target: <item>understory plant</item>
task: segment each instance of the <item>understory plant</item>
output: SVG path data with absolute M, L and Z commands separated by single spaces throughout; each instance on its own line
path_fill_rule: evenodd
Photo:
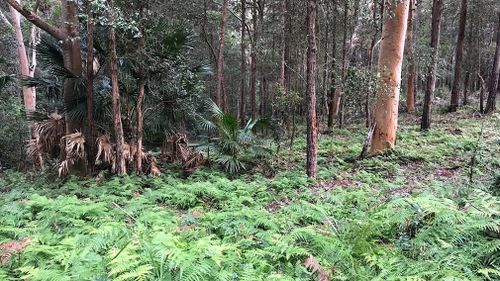
M 215 136 L 209 139 L 209 145 L 215 148 L 218 154 L 215 162 L 222 166 L 227 173 L 234 174 L 246 169 L 250 159 L 255 161 L 271 154 L 270 148 L 265 147 L 266 142 L 256 136 L 254 130 L 255 126 L 262 126 L 264 122 L 257 119 L 249 119 L 241 129 L 237 116 L 231 113 L 222 111 L 215 103 L 210 102 L 208 106 L 211 114 L 211 120 L 204 118 L 200 118 L 202 127 L 208 133 Z

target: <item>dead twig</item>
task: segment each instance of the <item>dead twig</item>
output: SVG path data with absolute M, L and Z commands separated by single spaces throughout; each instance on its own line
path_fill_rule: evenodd
M 132 221 L 137 222 L 137 219 L 134 217 L 120 206 L 115 202 L 112 202 L 113 206 L 120 210 L 121 211 L 129 217 Z

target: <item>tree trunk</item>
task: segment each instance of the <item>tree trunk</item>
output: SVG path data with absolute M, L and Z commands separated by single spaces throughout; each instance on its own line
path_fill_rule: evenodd
M 267 116 L 266 115 L 266 98 L 267 100 L 266 91 L 266 80 L 267 80 L 261 67 L 261 77 L 259 95 L 259 99 L 260 103 L 259 108 L 259 113 L 261 117 Z
M 486 90 L 486 83 L 483 77 L 482 77 L 480 72 L 478 71 L 477 75 L 480 80 L 480 102 L 479 100 L 480 106 L 480 113 L 484 113 L 484 97 Z
M 253 0 L 252 13 L 253 38 L 252 42 L 251 51 L 250 76 L 250 106 L 252 120 L 256 118 L 256 78 L 257 56 L 257 45 L 258 41 L 257 20 L 257 5 L 256 0 Z
M 434 99 L 434 95 L 436 86 L 436 79 L 437 63 L 438 59 L 440 38 L 441 28 L 441 21 L 443 9 L 443 0 L 433 0 L 432 17 L 431 41 L 430 46 L 432 51 L 431 58 L 431 63 L 428 68 L 428 72 L 426 90 L 424 101 L 423 112 L 421 127 L 422 130 L 426 130 L 430 129 L 431 125 L 432 113 L 432 104 Z
M 224 55 L 225 35 L 227 23 L 228 5 L 228 0 L 224 0 L 223 4 L 222 17 L 220 27 L 220 31 L 219 46 L 216 71 L 217 71 L 216 78 L 216 88 L 215 95 L 216 103 L 221 109 L 223 105 L 222 93 L 224 74 L 223 76 L 224 60 Z
M 334 91 L 331 112 L 334 116 L 337 116 L 339 111 L 340 106 L 341 96 L 343 89 L 344 76 L 348 67 L 347 60 L 348 60 L 347 51 L 347 34 L 348 24 L 347 26 L 348 18 L 348 14 L 349 2 L 345 0 L 344 13 L 343 20 L 345 24 L 344 28 L 343 37 L 342 60 L 342 66 L 340 78 L 340 85 L 337 86 Z
M 341 96 L 343 95 L 345 88 L 345 84 L 347 77 L 347 72 L 349 68 L 351 59 L 355 48 L 355 40 L 359 40 L 358 36 L 361 30 L 362 24 L 362 17 L 359 13 L 359 1 L 355 2 L 354 13 L 354 28 L 352 32 L 348 41 L 347 42 L 348 24 L 348 11 L 349 7 L 348 2 L 346 0 L 344 10 L 344 23 L 346 23 L 343 36 L 342 66 L 340 78 L 341 80 L 339 84 L 334 93 L 333 106 L 333 112 L 335 116 L 339 116 L 339 112 L 341 104 Z
M 317 134 L 316 111 L 316 74 L 317 72 L 316 57 L 317 48 L 316 43 L 316 26 L 317 4 L 317 0 L 308 0 L 308 10 L 307 14 L 308 32 L 307 70 L 307 95 L 308 103 L 307 126 L 307 175 L 310 177 L 316 177 L 317 173 Z
M 373 62 L 374 50 L 377 40 L 378 35 L 377 16 L 377 0 L 373 0 L 371 8 L 372 12 L 372 32 L 373 32 L 371 41 L 368 52 L 368 70 L 371 71 L 373 70 Z M 368 128 L 372 127 L 372 115 L 370 101 L 370 96 L 374 93 L 367 91 L 365 95 L 365 102 L 364 106 L 365 114 L 365 126 Z M 370 140 L 371 142 L 371 137 Z
M 241 124 L 245 124 L 246 120 L 246 89 L 247 85 L 246 78 L 246 46 L 245 42 L 246 32 L 246 0 L 241 0 L 241 45 L 240 43 L 241 49 L 241 84 L 240 88 L 241 88 L 240 111 L 240 120 Z
M 337 25 L 335 21 L 332 27 L 332 61 L 330 78 L 331 80 L 330 99 L 329 103 L 328 118 L 327 127 L 332 129 L 333 125 L 335 116 L 335 103 L 336 89 L 337 85 L 335 85 L 336 81 L 335 77 L 336 61 L 336 55 L 337 43 L 336 41 Z M 337 12 L 336 14 L 337 7 L 337 0 L 333 0 L 334 19 L 336 19 Z
M 468 72 L 467 72 L 464 79 L 463 97 L 463 104 L 465 107 L 468 103 L 468 94 L 470 79 L 471 74 Z
M 499 14 L 499 21 L 497 31 L 496 46 L 496 50 L 495 54 L 493 67 L 489 83 L 489 93 L 485 109 L 485 113 L 490 113 L 496 109 L 496 97 L 498 90 L 499 83 L 500 67 L 500 11 Z
M 123 129 L 121 117 L 121 106 L 119 89 L 118 76 L 117 54 L 116 49 L 116 37 L 113 25 L 114 23 L 114 17 L 112 0 L 108 0 L 110 8 L 108 19 L 109 28 L 108 37 L 109 50 L 110 56 L 109 63 L 112 87 L 112 109 L 114 125 L 116 148 L 116 169 L 119 174 L 126 174 L 126 165 L 123 153 L 124 141 Z
M 77 77 L 82 76 L 82 61 L 80 45 L 79 22 L 76 1 L 61 0 L 63 27 L 59 28 L 53 26 L 33 12 L 19 4 L 16 0 L 5 0 L 8 4 L 22 15 L 29 21 L 55 38 L 62 41 L 63 48 L 63 58 L 65 67 L 73 73 Z M 76 79 L 68 78 L 64 80 L 63 91 L 63 98 L 65 105 L 71 105 L 75 103 L 76 97 L 75 89 Z M 83 125 L 83 120 L 74 120 L 66 116 L 66 133 L 69 134 L 78 131 L 82 131 Z M 84 174 L 86 170 L 83 162 L 74 164 L 79 169 L 81 174 Z
M 388 0 L 386 0 L 386 5 L 391 11 L 391 16 L 386 18 L 383 26 L 382 37 L 378 66 L 380 75 L 379 88 L 377 92 L 377 98 L 375 116 L 375 121 L 376 125 L 371 147 L 370 151 L 372 155 L 394 147 L 396 140 L 399 98 L 399 90 L 401 82 L 401 75 L 408 18 L 409 4 L 409 0 L 404 0 L 395 4 Z
M 30 67 L 28 59 L 22 31 L 20 16 L 19 12 L 11 6 L 9 6 L 12 20 L 12 25 L 14 29 L 16 41 L 19 60 L 19 67 L 21 76 L 29 77 L 33 77 Z M 25 108 L 27 113 L 35 111 L 36 107 L 36 94 L 33 87 L 23 87 L 23 97 Z M 18 2 L 19 4 L 19 0 L 14 0 Z
M 264 63 L 267 59 L 267 52 L 264 52 L 263 60 L 262 61 L 259 65 L 260 77 L 260 81 L 259 100 L 260 104 L 259 105 L 259 115 L 262 117 L 266 116 L 266 102 L 267 96 L 266 91 L 267 85 L 267 77 L 265 72 Z M 261 30 L 264 35 L 265 32 L 265 24 L 264 19 L 265 5 L 265 1 L 260 0 L 258 1 L 259 7 L 259 14 L 260 18 Z M 274 44 L 274 39 L 273 41 L 273 46 Z
M 289 0 L 283 0 L 282 3 L 281 20 L 282 30 L 281 39 L 280 60 L 280 74 L 278 83 L 281 87 L 285 88 L 286 62 L 287 47 L 286 46 L 287 41 L 286 40 L 286 23 L 287 5 L 287 1 Z
M 324 68 L 323 66 L 322 89 L 321 110 L 319 114 L 322 116 L 320 118 L 323 122 L 325 115 L 328 115 L 328 96 L 329 62 L 329 30 L 330 32 L 329 25 L 329 21 L 331 18 L 329 1 L 326 4 L 326 17 L 325 21 L 326 21 L 325 29 L 324 50 L 324 61 L 323 59 Z
M 415 0 L 410 0 L 410 3 L 408 21 L 407 44 L 408 48 L 407 55 L 409 56 L 409 60 L 408 73 L 406 102 L 407 106 L 407 112 L 412 114 L 415 110 L 416 83 L 416 62 L 414 44 L 414 18 Z
M 62 39 L 64 63 L 65 67 L 73 73 L 76 77 L 80 77 L 82 73 L 82 61 L 80 43 L 78 11 L 77 5 L 75 1 L 63 0 L 61 2 L 63 9 L 63 17 L 65 21 L 64 35 Z M 74 90 L 78 82 L 78 78 L 67 78 L 64 80 L 63 91 L 64 95 L 63 98 L 66 106 L 74 106 L 77 99 L 77 94 Z M 71 134 L 79 131 L 81 132 L 83 128 L 83 120 L 69 118 L 66 115 L 66 133 Z
M 144 119 L 142 106 L 145 94 L 145 77 L 144 60 L 145 44 L 144 19 L 144 5 L 141 0 L 140 13 L 140 28 L 141 36 L 139 40 L 139 54 L 142 59 L 139 66 L 138 74 L 139 78 L 138 83 L 138 90 L 139 94 L 137 98 L 136 110 L 137 112 L 137 140 L 136 163 L 136 173 L 142 173 L 142 165 L 143 135 L 143 125 Z
M 88 44 L 87 49 L 86 75 L 87 79 L 86 89 L 87 117 L 87 133 L 86 135 L 88 151 L 87 158 L 90 174 L 94 173 L 95 163 L 95 143 L 93 110 L 93 98 L 94 92 L 93 90 L 94 78 L 94 28 L 95 24 L 94 19 L 94 15 L 92 10 L 90 1 L 87 1 L 86 5 L 88 18 L 87 21 L 87 40 Z
M 456 112 L 459 104 L 460 89 L 460 85 L 464 47 L 465 32 L 467 15 L 467 0 L 462 0 L 461 7 L 459 27 L 459 31 L 457 41 L 455 59 L 454 79 L 453 82 L 451 96 L 451 101 L 449 111 L 452 112 Z

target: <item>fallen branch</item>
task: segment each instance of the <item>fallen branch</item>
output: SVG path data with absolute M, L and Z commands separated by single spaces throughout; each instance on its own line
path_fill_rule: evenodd
M 135 222 L 137 222 L 137 219 L 134 217 L 120 206 L 117 203 L 113 202 L 111 203 L 118 209 L 128 216 L 129 218 Z
M 376 122 L 372 122 L 372 126 L 370 128 L 367 136 L 364 142 L 362 151 L 359 158 L 362 159 L 363 159 L 367 156 L 368 152 L 368 149 L 371 143 L 372 139 L 376 126 Z

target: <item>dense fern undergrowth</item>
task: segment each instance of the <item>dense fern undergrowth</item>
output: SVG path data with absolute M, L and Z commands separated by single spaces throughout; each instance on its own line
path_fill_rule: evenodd
M 275 159 L 235 178 L 230 178 L 214 169 L 204 168 L 184 180 L 173 171 L 158 178 L 137 177 L 57 180 L 45 174 L 5 172 L 0 177 L 0 243 L 26 241 L 26 248 L 7 257 L 4 249 L 0 270 L 0 280 L 58 281 L 89 280 L 95 281 L 158 280 L 381 280 L 500 280 L 500 242 L 499 131 L 498 120 L 460 119 L 458 114 L 456 121 L 437 120 L 435 128 L 427 133 L 420 133 L 416 120 L 405 116 L 399 136 L 397 149 L 386 155 L 357 161 L 366 129 L 356 127 L 335 131 L 334 135 L 320 137 L 320 172 L 318 181 L 310 181 L 302 174 L 305 140 L 298 139 L 288 163 Z M 477 156 L 471 169 L 470 162 L 475 152 Z M 289 160 L 286 149 L 280 158 Z M 478 136 L 485 121 L 483 137 Z

